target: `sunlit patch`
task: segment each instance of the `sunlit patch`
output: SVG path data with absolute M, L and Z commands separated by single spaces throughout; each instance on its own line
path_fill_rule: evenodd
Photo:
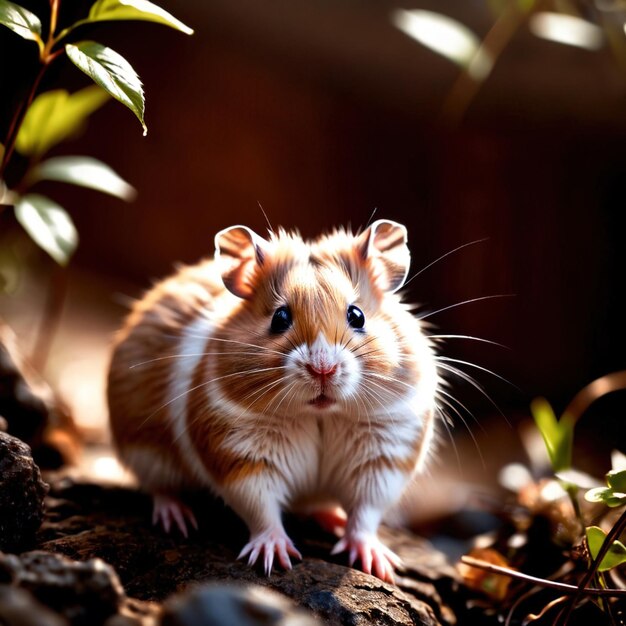
M 106 477 L 112 475 L 110 474 L 118 473 L 122 475 L 123 471 L 118 462 L 113 456 L 103 456 L 98 458 L 94 462 L 94 466 L 93 468 L 96 474 L 101 477 Z
M 96 447 L 84 454 L 81 460 L 81 473 L 94 481 L 110 484 L 115 484 L 128 485 L 134 483 L 134 479 L 129 473 L 120 463 L 115 456 Z
M 529 28 L 534 35 L 555 42 L 591 50 L 599 49 L 604 44 L 604 36 L 601 28 L 586 20 L 574 16 L 550 12 L 539 12 L 530 17 Z

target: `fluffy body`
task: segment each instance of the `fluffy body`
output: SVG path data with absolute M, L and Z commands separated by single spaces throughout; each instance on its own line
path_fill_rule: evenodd
M 173 522 L 186 534 L 186 521 L 196 525 L 191 511 L 175 500 L 182 491 L 209 489 L 220 496 L 248 525 L 251 540 L 241 552 L 252 563 L 262 557 L 268 573 L 276 556 L 283 567 L 291 567 L 289 556 L 300 556 L 282 526 L 282 511 L 340 505 L 346 513 L 345 532 L 334 551 L 348 551 L 352 562 L 359 559 L 364 570 L 391 581 L 399 561 L 376 537 L 383 513 L 399 498 L 410 477 L 423 466 L 432 440 L 438 379 L 432 348 L 418 321 L 394 292 L 404 282 L 409 260 L 404 227 L 381 219 L 358 237 L 340 230 L 311 242 L 281 231 L 266 241 L 244 227 L 234 227 L 217 234 L 217 257 L 183 269 L 157 285 L 137 302 L 116 338 L 109 376 L 108 395 L 113 438 L 121 460 L 137 477 L 141 486 L 155 496 L 155 519 L 168 528 Z M 282 332 L 271 332 L 272 316 L 279 307 L 288 307 L 292 324 Z M 350 305 L 357 305 L 365 317 L 364 328 L 352 328 L 345 314 Z

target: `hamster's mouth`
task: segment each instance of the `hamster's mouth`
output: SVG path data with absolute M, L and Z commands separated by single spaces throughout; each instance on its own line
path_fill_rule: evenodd
M 316 397 L 308 402 L 308 404 L 320 409 L 324 409 L 329 407 L 334 404 L 335 404 L 336 400 L 328 396 L 322 393 Z

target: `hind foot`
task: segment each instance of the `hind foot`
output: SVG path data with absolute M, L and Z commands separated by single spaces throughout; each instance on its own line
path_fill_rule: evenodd
M 167 534 L 172 529 L 173 523 L 178 529 L 186 539 L 188 536 L 187 522 L 197 531 L 198 525 L 193 511 L 179 500 L 171 496 L 163 494 L 155 494 L 153 497 L 153 510 L 152 521 L 153 525 L 161 525 Z

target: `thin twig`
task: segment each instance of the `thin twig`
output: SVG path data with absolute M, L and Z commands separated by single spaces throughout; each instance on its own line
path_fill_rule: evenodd
M 578 593 L 579 589 L 577 586 L 532 576 L 521 572 L 504 567 L 495 565 L 482 560 L 467 556 L 463 556 L 461 560 L 466 565 L 494 573 L 504 575 L 548 588 L 555 589 L 565 594 L 574 595 Z M 596 596 L 626 596 L 626 589 L 614 589 L 584 588 L 585 594 Z
M 511 41 L 518 30 L 527 18 L 527 12 L 523 11 L 515 0 L 511 0 L 501 13 L 484 38 L 469 64 L 461 72 L 449 92 L 444 103 L 442 114 L 444 121 L 453 126 L 458 125 L 500 56 Z M 483 63 L 488 66 L 476 73 L 476 63 Z
M 27 111 L 34 98 L 36 92 L 46 70 L 48 65 L 47 63 L 43 63 L 32 85 L 26 100 L 17 110 L 8 132 L 5 144 L 5 150 L 0 167 L 0 178 L 1 180 L 7 165 L 13 153 L 18 133 Z
M 622 370 L 600 377 L 587 385 L 577 393 L 568 405 L 564 412 L 571 416 L 577 421 L 593 402 L 601 397 L 613 392 L 626 389 L 626 370 Z

